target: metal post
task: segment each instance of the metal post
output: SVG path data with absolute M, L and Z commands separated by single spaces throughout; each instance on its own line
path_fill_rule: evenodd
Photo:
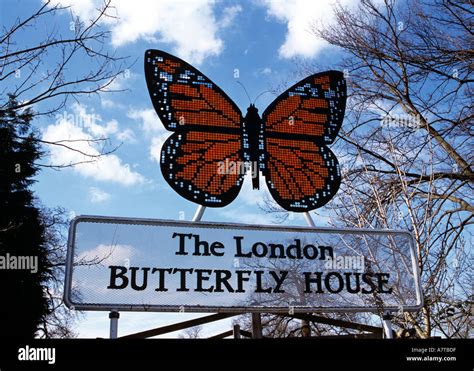
M 305 320 L 301 320 L 301 327 L 302 337 L 310 337 L 311 335 L 311 327 L 309 321 Z M 309 227 L 313 228 L 316 227 L 314 221 L 309 213 L 310 212 L 304 212 L 303 214 L 306 221 Z
M 308 213 L 310 212 L 304 212 L 303 215 L 309 227 L 316 227 L 316 226 L 310 214 Z
M 382 321 L 384 333 L 386 339 L 394 339 L 393 334 L 391 320 L 393 317 L 394 316 L 390 313 L 392 312 L 385 312 L 382 317 Z
M 236 323 L 233 327 L 233 335 L 235 339 L 241 339 L 241 337 L 240 326 L 237 324 Z
M 109 313 L 110 325 L 110 336 L 109 334 L 110 339 L 116 339 L 118 336 L 118 320 L 120 316 L 120 315 L 118 311 L 112 311 Z
M 302 337 L 311 337 L 311 329 L 309 321 L 305 320 L 301 320 L 301 329 Z
M 260 313 L 252 313 L 252 332 L 253 338 L 257 339 L 263 337 L 262 332 L 262 328 L 261 317 Z
M 197 222 L 201 221 L 201 219 L 206 208 L 205 206 L 199 205 L 192 220 L 192 222 Z

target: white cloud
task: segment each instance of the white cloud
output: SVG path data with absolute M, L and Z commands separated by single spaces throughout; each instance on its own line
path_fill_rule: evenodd
M 101 106 L 108 109 L 115 108 L 123 109 L 127 107 L 123 104 L 112 98 L 116 97 L 116 93 L 132 89 L 133 85 L 137 80 L 143 78 L 138 74 L 132 73 L 129 69 L 125 69 L 122 73 L 114 78 L 114 79 L 107 87 L 104 91 L 108 93 L 99 95 L 101 102 Z
M 90 202 L 95 203 L 101 203 L 110 200 L 111 196 L 110 194 L 98 188 L 94 187 L 90 187 L 89 190 Z
M 129 85 L 128 81 L 133 80 L 135 80 L 136 76 L 136 74 L 132 73 L 129 69 L 125 69 L 121 74 L 116 76 L 110 84 L 106 87 L 106 91 L 110 91 L 111 92 L 125 90 Z
M 99 125 L 95 123 L 91 123 L 87 125 L 86 126 L 91 134 L 98 137 L 107 137 L 111 135 L 109 134 L 116 134 L 118 131 L 118 122 L 114 119 L 109 121 L 103 125 Z
M 100 124 L 103 121 L 101 116 L 95 113 L 94 109 L 78 103 L 73 103 L 71 106 L 71 111 L 65 111 L 61 114 L 56 115 L 56 123 L 63 121 L 71 122 L 76 125 L 83 128 L 94 137 L 101 138 L 110 138 L 112 135 L 123 142 L 127 141 L 134 142 L 134 132 L 130 129 L 126 129 L 123 131 L 119 131 L 119 123 L 114 119 L 108 121 L 104 124 Z
M 223 11 L 223 13 L 219 22 L 218 21 L 218 26 L 224 28 L 225 28 L 231 25 L 237 15 L 242 11 L 242 7 L 239 5 L 235 5 L 225 8 Z
M 372 113 L 379 114 L 381 119 L 386 116 L 395 115 L 402 115 L 406 113 L 403 110 L 400 105 L 382 99 L 378 99 L 368 103 L 366 109 Z
M 164 133 L 160 135 L 153 137 L 151 141 L 149 153 L 150 153 L 150 158 L 158 163 L 160 163 L 161 150 L 163 144 L 166 140 L 171 134 L 172 133 Z
M 93 249 L 89 250 L 83 252 L 78 256 L 77 261 L 85 260 L 87 261 L 96 260 L 100 260 L 100 263 L 104 265 L 122 265 L 130 263 L 130 259 L 134 254 L 134 248 L 129 245 L 119 245 L 121 244 L 111 245 L 100 244 Z
M 133 1 L 127 0 L 113 0 L 111 5 L 115 8 L 111 12 L 116 18 L 109 17 L 102 20 L 110 29 L 113 46 L 122 46 L 140 39 L 147 41 L 169 43 L 173 45 L 173 52 L 179 56 L 193 63 L 199 64 L 208 56 L 218 55 L 223 50 L 223 42 L 219 35 L 221 29 L 229 26 L 235 17 L 241 10 L 240 6 L 231 6 L 224 9 L 220 22 L 214 11 L 216 0 L 195 0 L 191 1 L 179 0 L 137 0 Z M 56 3 L 70 6 L 83 22 L 93 18 L 102 4 L 103 0 L 61 0 Z
M 244 211 L 248 208 L 242 209 L 244 208 L 231 209 L 233 208 L 224 208 L 226 209 L 219 210 L 219 214 L 230 221 L 235 222 L 248 224 L 261 225 L 269 225 L 274 224 L 272 217 L 268 214 L 263 214 L 263 212 L 253 212 Z
M 267 8 L 267 14 L 281 22 L 286 24 L 287 30 L 284 43 L 280 46 L 279 53 L 282 58 L 290 58 L 298 56 L 307 57 L 314 57 L 329 45 L 325 41 L 316 37 L 311 31 L 312 26 L 318 22 L 331 23 L 334 19 L 333 7 L 337 0 L 261 0 L 261 4 Z M 340 0 L 341 5 L 353 5 L 357 3 L 357 0 Z
M 147 134 L 161 132 L 166 130 L 162 124 L 156 113 L 154 109 L 131 109 L 127 114 L 128 117 L 142 122 L 142 130 Z
M 101 105 L 104 108 L 113 108 L 117 107 L 118 104 L 114 101 L 111 99 L 106 98 L 102 95 L 101 97 L 100 95 Z
M 266 67 L 261 70 L 261 74 L 266 75 L 270 75 L 272 73 L 272 69 L 270 67 Z
M 116 134 L 117 139 L 123 142 L 127 142 L 134 143 L 136 142 L 135 134 L 134 133 L 131 129 L 128 128 Z
M 154 109 L 146 109 L 142 110 L 138 109 L 132 109 L 127 113 L 128 117 L 141 122 L 142 129 L 146 135 L 151 136 L 150 148 L 149 149 L 150 159 L 158 163 L 160 162 L 161 150 L 163 144 L 172 133 L 165 128 L 158 117 Z
M 49 145 L 51 163 L 54 165 L 63 165 L 78 164 L 71 169 L 84 177 L 95 179 L 96 181 L 113 182 L 128 186 L 139 184 L 144 182 L 145 178 L 140 174 L 131 170 L 128 164 L 124 164 L 120 158 L 114 154 L 103 155 L 99 157 L 101 147 L 103 142 L 97 143 L 93 141 L 99 134 L 120 133 L 117 128 L 118 124 L 112 120 L 104 126 L 97 124 L 97 121 L 101 121 L 100 117 L 96 121 L 86 122 L 80 117 L 88 112 L 81 106 L 72 107 L 76 114 L 69 114 L 59 115 L 55 124 L 50 125 L 43 130 L 43 140 L 50 142 L 58 142 L 63 145 Z M 95 157 L 85 156 L 87 154 Z M 96 159 L 92 163 L 91 159 Z

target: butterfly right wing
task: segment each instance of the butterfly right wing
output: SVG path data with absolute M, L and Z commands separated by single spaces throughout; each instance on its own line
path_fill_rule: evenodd
M 243 173 L 239 173 L 237 168 L 228 165 L 242 162 L 242 115 L 235 103 L 213 82 L 195 68 L 178 58 L 158 50 L 148 50 L 145 54 L 145 74 L 148 88 L 153 105 L 164 126 L 174 132 L 163 145 L 161 152 L 161 167 L 164 178 L 175 191 L 188 200 L 210 207 L 222 207 L 233 201 L 239 193 L 243 180 Z
M 270 192 L 276 202 L 286 210 L 298 212 L 310 211 L 326 204 L 335 194 L 340 186 L 341 178 L 339 165 L 336 157 L 327 146 L 335 140 L 343 120 L 346 100 L 346 83 L 342 73 L 337 71 L 328 71 L 310 76 L 296 84 L 280 95 L 264 112 L 262 116 L 265 123 L 263 172 Z

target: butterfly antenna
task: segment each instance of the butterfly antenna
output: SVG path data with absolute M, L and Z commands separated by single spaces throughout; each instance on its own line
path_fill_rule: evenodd
M 264 91 L 258 95 L 255 99 L 253 103 L 255 105 L 258 99 L 263 95 L 267 93 L 271 93 L 273 92 L 269 90 L 265 90 L 267 91 Z
M 242 87 L 245 92 L 248 98 L 250 104 L 251 103 L 251 99 L 245 87 L 241 82 L 237 80 L 236 82 Z

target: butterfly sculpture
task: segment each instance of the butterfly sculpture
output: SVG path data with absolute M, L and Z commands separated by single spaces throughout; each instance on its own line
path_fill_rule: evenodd
M 257 170 L 253 174 L 253 188 L 259 188 L 258 171 L 262 173 L 272 196 L 279 205 L 288 211 L 305 212 L 323 206 L 334 196 L 339 187 L 341 178 L 339 165 L 335 156 L 327 146 L 333 142 L 341 126 L 345 110 L 346 94 L 346 84 L 342 72 L 329 71 L 312 75 L 292 86 L 273 101 L 260 116 L 256 107 L 251 103 L 244 117 L 234 102 L 212 81 L 196 69 L 181 59 L 159 50 L 146 50 L 145 55 L 145 74 L 148 90 L 154 107 L 165 128 L 173 132 L 163 145 L 160 164 L 164 178 L 174 190 L 184 198 L 204 206 L 221 207 L 228 205 L 236 198 L 242 186 L 245 173 L 237 171 L 222 171 L 222 164 L 254 163 Z

